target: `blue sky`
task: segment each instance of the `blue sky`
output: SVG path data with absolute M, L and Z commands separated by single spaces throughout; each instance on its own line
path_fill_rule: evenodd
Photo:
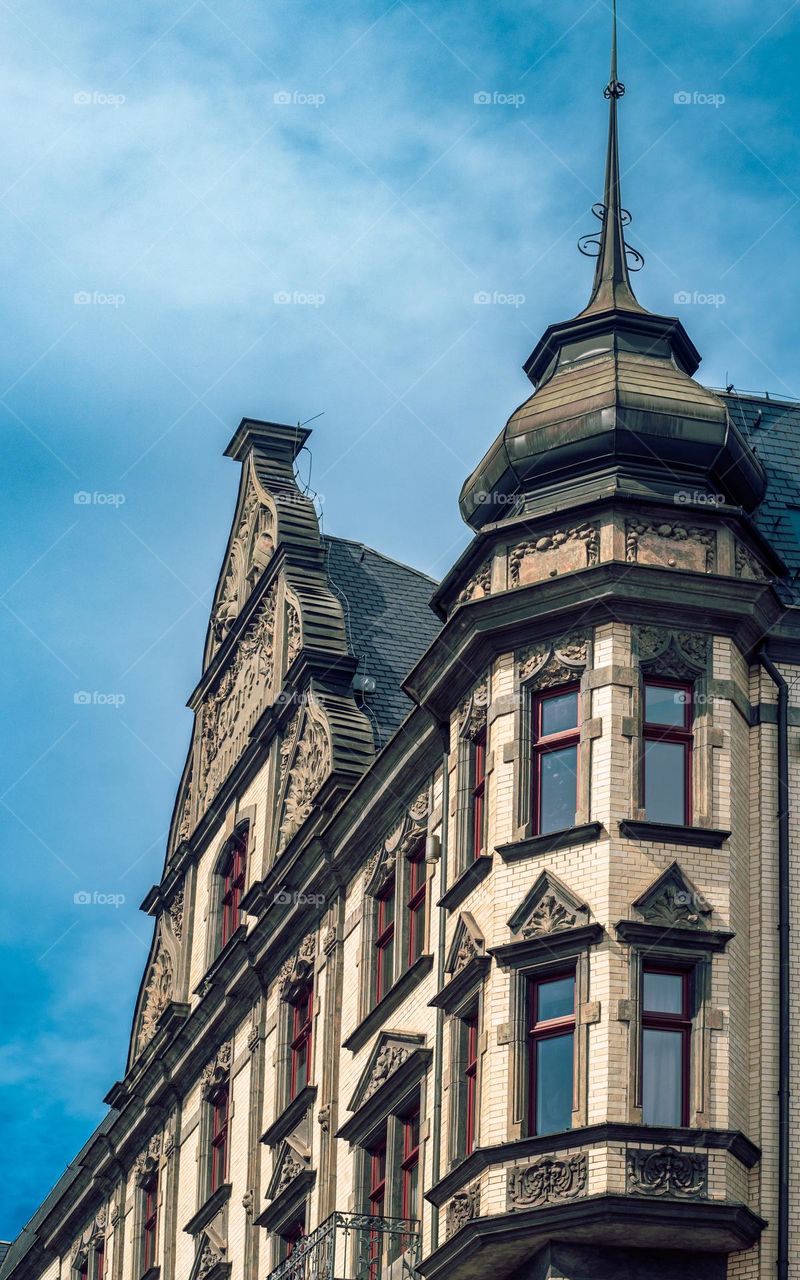
M 160 873 L 169 814 L 191 727 L 184 701 L 196 681 L 212 591 L 232 516 L 238 468 L 221 454 L 241 415 L 314 423 L 312 477 L 328 532 L 357 538 L 440 577 L 467 541 L 455 504 L 461 482 L 529 389 L 520 367 L 547 322 L 572 316 L 587 299 L 592 267 L 574 248 L 601 193 L 609 16 L 606 0 L 551 0 L 550 4 L 379 0 L 323 6 L 304 0 L 140 0 L 134 7 L 62 0 L 5 0 L 1 7 L 0 237 L 2 330 L 0 415 L 5 449 L 0 627 L 2 634 L 2 972 L 0 1238 L 12 1238 L 103 1115 L 102 1095 L 124 1069 L 130 1017 L 152 926 L 137 906 Z M 799 4 L 621 0 L 621 75 L 629 89 L 621 109 L 624 201 L 634 214 L 630 237 L 648 259 L 635 287 L 646 306 L 680 316 L 705 357 L 701 377 L 778 395 L 800 394 L 797 360 L 800 9 Z M 115 898 L 81 906 L 76 892 Z

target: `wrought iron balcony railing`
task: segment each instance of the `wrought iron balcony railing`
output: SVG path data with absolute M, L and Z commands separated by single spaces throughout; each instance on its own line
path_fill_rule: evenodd
M 375 1215 L 334 1213 L 314 1231 L 294 1244 L 291 1255 L 269 1274 L 267 1280 L 416 1280 L 416 1266 L 420 1256 L 419 1220 L 380 1217 Z

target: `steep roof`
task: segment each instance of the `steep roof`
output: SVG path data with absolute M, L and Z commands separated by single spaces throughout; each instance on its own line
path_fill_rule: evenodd
M 343 606 L 348 649 L 360 659 L 357 676 L 373 677 L 376 683 L 375 692 L 364 695 L 363 706 L 373 723 L 376 735 L 376 749 L 380 750 L 411 710 L 412 704 L 400 684 L 436 637 L 441 624 L 430 606 L 430 600 L 437 583 L 431 578 L 360 543 L 326 535 L 323 540 L 327 553 L 328 584 Z

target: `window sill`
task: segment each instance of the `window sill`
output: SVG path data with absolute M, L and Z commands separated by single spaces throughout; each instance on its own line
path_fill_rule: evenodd
M 184 1232 L 193 1236 L 211 1221 L 230 1198 L 232 1187 L 232 1183 L 223 1183 L 215 1191 L 210 1194 L 197 1212 L 184 1227 Z
M 306 1112 L 310 1110 L 317 1096 L 317 1085 L 309 1084 L 291 1100 L 274 1121 L 262 1135 L 261 1142 L 273 1147 L 295 1128 Z
M 402 1001 L 432 970 L 434 961 L 433 956 L 429 954 L 424 954 L 400 976 L 379 1003 L 375 1005 L 343 1042 L 343 1047 L 353 1052 L 358 1051 L 382 1025 L 386 1018 Z
M 139 1280 L 157 1280 L 160 1275 L 160 1265 L 155 1265 L 151 1267 L 140 1276 Z
M 213 984 L 216 978 L 239 943 L 247 935 L 247 925 L 243 922 L 235 930 L 225 945 L 217 954 L 211 962 L 201 980 L 194 991 L 195 995 L 202 996 Z
M 467 868 L 458 877 L 443 896 L 439 900 L 436 906 L 443 907 L 449 911 L 458 908 L 474 888 L 485 879 L 491 870 L 493 860 L 492 855 L 484 854 L 473 860 Z
M 632 839 L 705 848 L 720 848 L 730 835 L 730 831 L 701 827 L 668 824 L 646 821 L 639 821 L 626 819 L 620 822 L 620 833 Z
M 595 841 L 605 834 L 601 822 L 591 822 L 562 830 L 534 836 L 497 847 L 497 851 L 504 862 L 509 863 L 531 857 L 541 856 L 564 848 Z

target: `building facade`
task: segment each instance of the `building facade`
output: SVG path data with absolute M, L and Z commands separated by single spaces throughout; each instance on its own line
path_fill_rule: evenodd
M 473 1277 L 579 1280 L 800 1277 L 799 1112 L 789 1086 L 798 1069 L 800 882 L 793 857 L 800 772 L 800 621 L 792 586 L 800 560 L 800 481 L 791 472 L 800 439 L 800 408 L 780 401 L 711 391 L 694 379 L 700 358 L 680 321 L 646 311 L 632 293 L 619 188 L 617 109 L 623 90 L 612 61 L 605 189 L 591 302 L 575 319 L 548 327 L 525 366 L 535 392 L 512 416 L 461 491 L 461 510 L 475 536 L 441 585 L 358 544 L 321 536 L 313 503 L 298 486 L 293 465 L 306 430 L 245 419 L 227 451 L 241 471 L 239 497 L 210 620 L 201 678 L 190 700 L 196 724 L 173 815 L 163 874 L 144 900 L 155 930 L 135 1012 L 126 1076 L 108 1092 L 108 1115 L 6 1255 L 0 1280 L 462 1280 Z

